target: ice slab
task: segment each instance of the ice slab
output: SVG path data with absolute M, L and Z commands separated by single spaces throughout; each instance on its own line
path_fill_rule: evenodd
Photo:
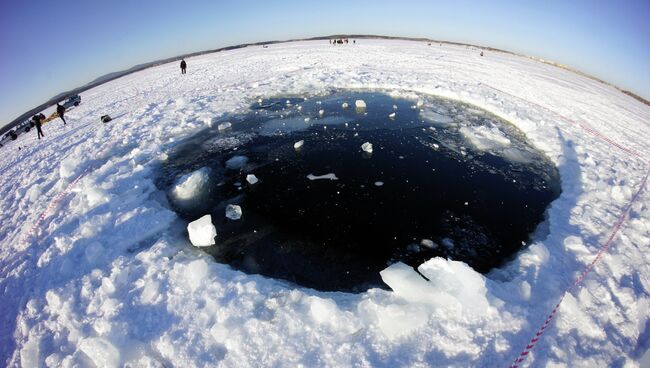
M 259 180 L 254 174 L 248 174 L 246 177 L 247 182 L 252 185 L 256 184 Z
M 203 247 L 210 246 L 216 244 L 214 239 L 217 234 L 215 226 L 212 224 L 211 215 L 207 214 L 197 220 L 193 221 L 188 224 L 187 228 L 189 235 L 190 240 L 193 245 L 197 247 Z
M 324 179 L 333 180 L 338 180 L 338 177 L 333 173 L 329 173 L 327 174 L 318 176 L 311 174 L 307 175 L 307 178 L 310 180 L 320 180 Z
M 172 195 L 175 199 L 183 201 L 189 201 L 200 197 L 203 192 L 205 192 L 210 180 L 210 169 L 204 166 L 203 168 L 182 176 L 175 183 L 172 190 Z
M 225 216 L 230 219 L 233 220 L 238 220 L 241 218 L 242 214 L 242 210 L 240 206 L 236 205 L 228 204 L 225 211 Z
M 245 156 L 237 155 L 235 156 L 234 156 L 230 159 L 226 161 L 226 167 L 230 169 L 236 170 L 240 169 L 245 166 L 249 159 Z
M 503 148 L 510 145 L 511 141 L 505 135 L 505 134 L 496 127 L 478 126 L 471 127 L 463 127 L 459 129 L 459 132 L 477 149 L 481 151 L 486 151 Z
M 225 130 L 232 127 L 232 124 L 229 122 L 225 122 L 218 125 L 218 130 Z

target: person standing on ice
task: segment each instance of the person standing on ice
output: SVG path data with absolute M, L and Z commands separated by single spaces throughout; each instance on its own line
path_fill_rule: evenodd
M 40 114 L 38 115 L 34 115 L 32 118 L 33 121 L 37 130 L 38 139 L 40 140 L 44 135 L 41 128 L 41 123 L 43 117 L 44 119 L 44 115 Z
M 180 64 L 180 66 L 182 74 L 186 74 L 186 67 L 187 65 L 184 59 L 183 58 Z
M 66 124 L 66 122 L 64 118 L 64 114 L 66 109 L 65 108 L 65 107 L 58 103 L 57 102 L 57 106 L 56 110 L 59 117 L 64 123 L 65 126 Z

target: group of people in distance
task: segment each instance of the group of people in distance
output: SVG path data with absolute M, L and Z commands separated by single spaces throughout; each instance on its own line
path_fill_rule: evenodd
M 44 135 L 42 131 L 42 124 L 46 118 L 44 114 L 40 113 L 33 116 L 31 120 L 36 128 L 39 141 Z M 59 103 L 57 103 L 56 111 L 59 118 L 63 121 L 64 125 L 66 125 L 66 121 L 64 116 L 66 109 L 64 106 Z
M 350 41 L 346 38 L 341 38 L 343 39 L 331 39 L 329 40 L 330 44 L 334 45 L 339 44 L 348 44 L 349 42 Z M 356 40 L 353 40 L 353 44 L 356 44 Z

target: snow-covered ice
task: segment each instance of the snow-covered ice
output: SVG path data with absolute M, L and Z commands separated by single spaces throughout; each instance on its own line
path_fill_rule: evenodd
M 466 46 L 408 41 L 366 40 L 354 47 L 330 47 L 326 41 L 293 42 L 264 48 L 253 46 L 190 58 L 194 72 L 180 78 L 175 61 L 128 75 L 82 93 L 82 104 L 69 112 L 68 126 L 44 125 L 45 139 L 39 142 L 31 132 L 0 148 L 0 359 L 7 366 L 365 366 L 508 366 L 528 343 L 562 295 L 593 257 L 638 189 L 648 169 L 650 138 L 650 108 L 612 87 L 573 72 L 521 56 L 496 51 L 483 58 Z M 441 259 L 430 259 L 415 270 L 402 264 L 393 265 L 381 274 L 394 291 L 373 289 L 357 294 L 319 292 L 264 277 L 238 272 L 188 245 L 181 220 L 168 208 L 166 196 L 153 183 L 155 167 L 179 141 L 206 128 L 206 119 L 248 109 L 252 100 L 284 93 L 302 96 L 326 95 L 331 89 L 381 89 L 410 99 L 426 120 L 428 106 L 423 102 L 428 94 L 464 101 L 512 122 L 559 167 L 563 193 L 548 209 L 548 219 L 524 250 L 501 268 L 481 276 L 462 263 Z M 650 256 L 650 196 L 647 190 L 639 195 L 608 250 L 578 288 L 566 295 L 556 317 L 526 360 L 537 366 L 607 366 L 638 367 L 649 352 Z M 510 148 L 495 130 L 466 132 L 468 141 L 505 152 Z M 79 182 L 39 220 L 50 203 L 80 174 Z M 107 113 L 116 117 L 109 125 L 98 123 L 98 116 Z M 34 233 L 28 230 L 41 220 Z
M 242 216 L 242 210 L 240 206 L 238 205 L 228 204 L 225 210 L 225 216 L 230 219 L 233 220 L 239 220 Z
M 207 214 L 196 220 L 191 222 L 187 226 L 187 230 L 189 234 L 189 238 L 192 244 L 197 247 L 201 247 L 210 246 L 215 244 L 214 238 L 217 234 L 215 226 L 213 225 L 211 215 Z

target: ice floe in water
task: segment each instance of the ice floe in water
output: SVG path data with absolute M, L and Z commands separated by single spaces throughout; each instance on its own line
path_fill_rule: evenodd
M 217 234 L 215 226 L 212 223 L 212 219 L 210 214 L 207 214 L 196 220 L 189 223 L 187 229 L 189 234 L 189 238 L 192 244 L 197 247 L 203 247 L 210 246 L 216 244 L 214 239 Z

